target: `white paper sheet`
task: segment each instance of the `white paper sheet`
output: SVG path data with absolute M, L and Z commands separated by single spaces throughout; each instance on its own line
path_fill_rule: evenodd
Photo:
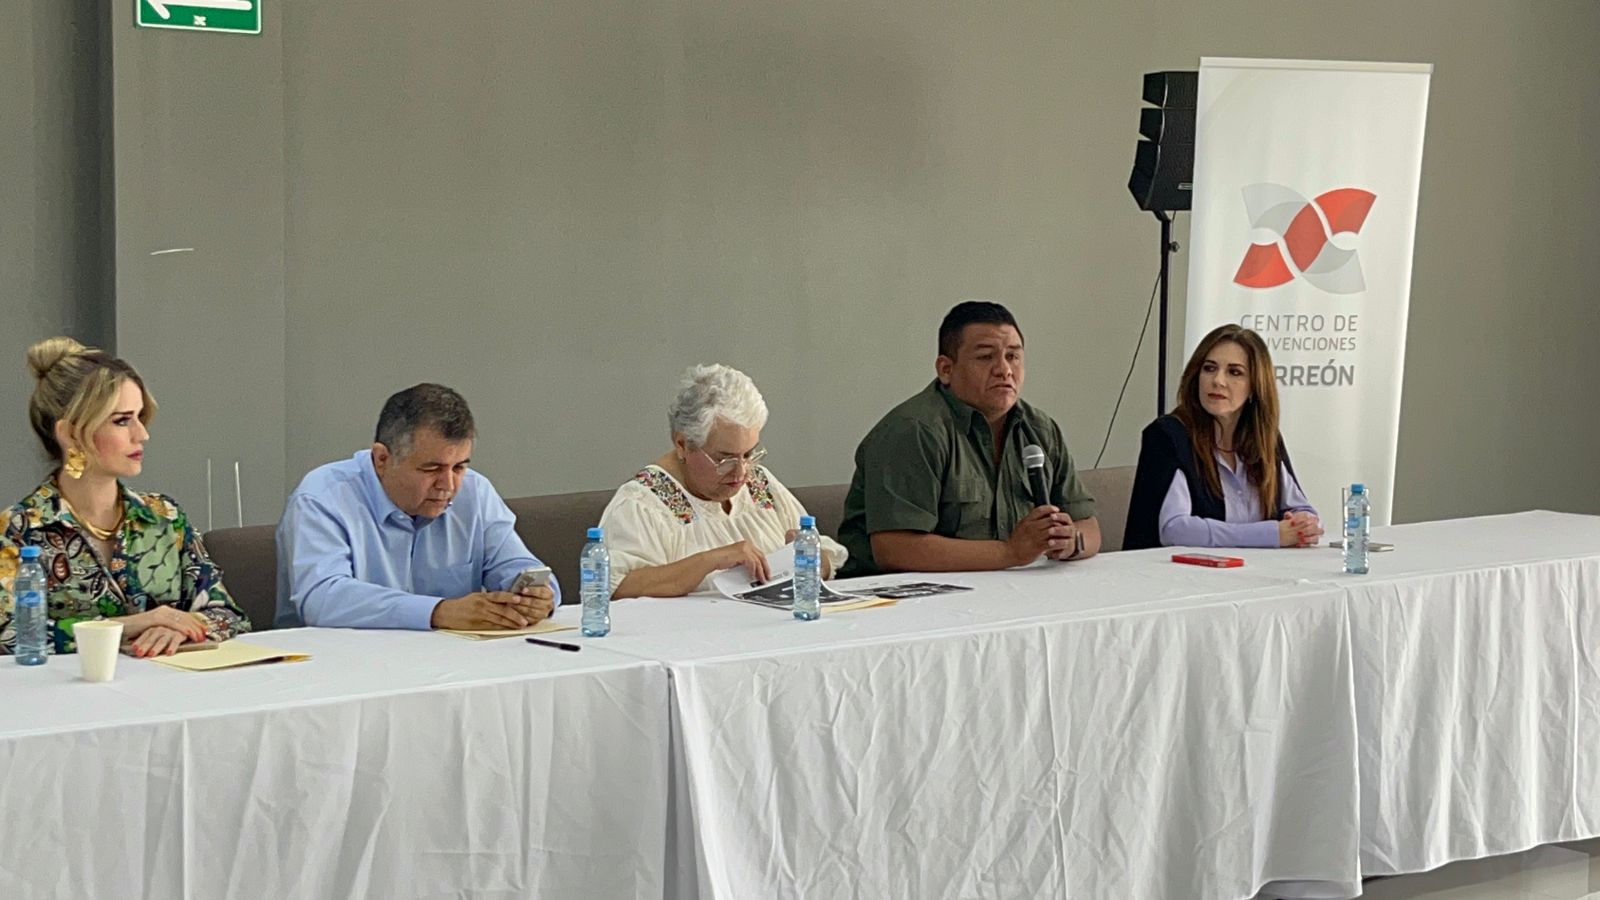
M 794 548 L 792 542 L 776 549 L 766 557 L 769 575 L 768 581 L 762 582 L 753 581 L 750 571 L 742 565 L 716 573 L 712 578 L 712 584 L 719 593 L 728 598 L 734 598 L 753 589 L 758 589 L 767 585 L 792 579 L 794 568 Z

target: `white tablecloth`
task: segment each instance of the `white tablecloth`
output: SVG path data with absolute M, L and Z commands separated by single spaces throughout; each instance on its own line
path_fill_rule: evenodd
M 668 839 L 682 859 L 670 896 L 1053 896 L 1125 898 L 1355 897 L 1361 876 L 1412 871 L 1554 841 L 1600 836 L 1600 518 L 1530 513 L 1380 529 L 1400 550 L 1372 557 L 1373 575 L 1343 576 L 1338 551 L 1243 551 L 1245 569 L 1209 570 L 1170 564 L 1172 549 L 1109 555 L 1082 564 L 931 578 L 975 585 L 978 590 L 798 623 L 765 609 L 698 598 L 619 603 L 609 648 L 666 662 L 674 678 L 677 832 Z
M 35 897 L 199 898 L 660 897 L 663 890 L 669 735 L 667 681 L 661 667 L 593 647 L 571 654 L 514 640 L 479 643 L 428 633 L 298 630 L 267 633 L 247 640 L 314 654 L 313 661 L 202 674 L 182 672 L 126 657 L 110 685 L 78 681 L 76 660 L 63 657 L 31 670 L 0 659 L 0 805 L 6 824 L 0 844 L 0 894 L 11 900 Z
M 1355 736 L 1346 600 L 1334 587 L 1288 587 L 1250 572 L 1218 573 L 1169 565 L 1126 567 L 1111 557 L 1102 563 L 942 577 L 977 589 L 801 623 L 772 610 L 699 598 L 619 602 L 607 648 L 667 662 L 674 682 L 682 795 L 674 838 L 682 876 L 668 896 L 753 897 L 1027 897 L 1142 898 L 1248 897 L 1265 883 L 1300 896 L 1349 896 L 1358 886 Z
M 113 685 L 82 684 L 70 658 L 27 670 L 0 659 L 0 806 L 7 818 L 0 849 L 3 896 L 292 897 L 939 897 L 1208 898 L 1356 896 L 1361 876 L 1423 870 L 1454 860 L 1600 836 L 1600 518 L 1533 513 L 1379 529 L 1399 549 L 1372 557 L 1372 575 L 1342 576 L 1337 551 L 1241 551 L 1246 568 L 1216 571 L 1170 564 L 1166 549 L 997 573 L 930 577 L 976 588 L 802 623 L 772 610 L 704 598 L 617 602 L 614 632 L 575 655 L 513 641 L 478 644 L 439 635 L 306 630 L 263 634 L 257 642 L 315 653 L 313 662 L 198 676 L 126 659 Z
M 1249 570 L 1303 583 L 1339 584 L 1349 596 L 1360 752 L 1362 873 L 1375 875 L 1422 871 L 1456 860 L 1515 852 L 1545 843 L 1600 837 L 1600 517 L 1538 512 L 1379 528 L 1374 539 L 1394 542 L 1395 552 L 1370 555 L 1371 575 L 1342 576 L 1338 551 L 1244 551 Z

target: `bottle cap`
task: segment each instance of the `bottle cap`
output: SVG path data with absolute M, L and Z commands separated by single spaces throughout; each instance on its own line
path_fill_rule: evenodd
M 20 558 L 23 560 L 37 560 L 41 554 L 40 548 L 36 546 L 26 546 L 20 549 Z
M 1351 486 L 1351 494 L 1362 494 L 1366 493 L 1366 486 L 1362 483 L 1353 483 Z
M 600 527 L 589 527 L 586 534 L 588 540 L 603 540 L 603 529 Z
M 814 516 L 808 515 L 802 515 L 800 518 L 800 527 L 802 530 L 815 528 L 815 520 Z

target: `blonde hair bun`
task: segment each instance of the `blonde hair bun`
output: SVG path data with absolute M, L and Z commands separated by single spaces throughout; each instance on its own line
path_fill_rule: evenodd
M 36 379 L 44 379 L 57 364 L 69 357 L 90 350 L 84 345 L 71 337 L 58 336 L 35 343 L 27 350 L 27 362 Z

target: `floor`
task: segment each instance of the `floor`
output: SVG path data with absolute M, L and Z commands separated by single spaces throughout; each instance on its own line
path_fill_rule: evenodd
M 1376 880 L 1366 883 L 1362 900 L 1600 900 L 1600 839 L 1573 844 L 1544 846 L 1521 854 L 1452 864 L 1430 872 Z

